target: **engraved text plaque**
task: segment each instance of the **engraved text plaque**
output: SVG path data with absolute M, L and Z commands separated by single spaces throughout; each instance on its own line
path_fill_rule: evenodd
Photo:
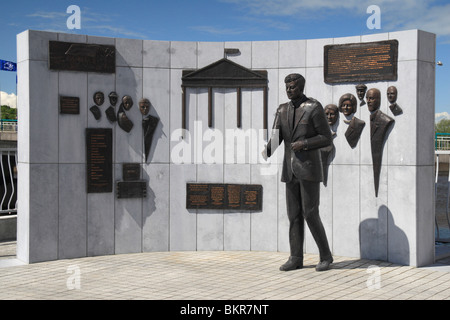
M 112 129 L 88 129 L 86 131 L 86 143 L 87 165 L 87 193 L 107 193 L 112 192 L 113 183 L 112 182 Z

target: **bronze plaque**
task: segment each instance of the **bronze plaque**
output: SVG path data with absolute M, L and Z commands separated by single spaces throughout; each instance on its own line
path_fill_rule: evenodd
M 186 198 L 187 209 L 214 209 L 235 210 L 239 210 L 262 211 L 262 186 L 260 185 L 219 184 L 206 184 L 188 183 L 187 186 L 187 200 Z
M 116 53 L 115 46 L 91 44 L 54 41 L 49 41 L 49 68 L 52 70 L 79 71 L 84 72 L 111 73 L 115 73 Z
M 80 114 L 80 99 L 77 97 L 69 97 L 61 96 L 60 99 L 60 113 L 63 114 Z
M 324 77 L 326 83 L 372 82 L 375 81 L 397 81 L 398 53 L 398 40 L 390 40 L 386 41 L 337 45 L 326 45 L 324 48 Z
M 87 193 L 107 193 L 112 192 L 113 185 L 112 180 L 113 173 L 112 152 L 112 129 L 91 129 L 87 128 L 86 131 L 87 173 Z
M 125 181 L 135 181 L 140 180 L 141 170 L 140 164 L 138 163 L 125 163 L 127 164 L 123 164 L 123 170 L 122 174 L 124 182 Z
M 146 190 L 147 182 L 145 181 L 121 181 L 117 182 L 117 198 L 121 199 L 132 198 L 145 198 L 147 193 Z

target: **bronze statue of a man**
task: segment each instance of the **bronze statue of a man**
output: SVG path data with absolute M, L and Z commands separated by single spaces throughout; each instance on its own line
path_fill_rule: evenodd
M 331 133 L 322 105 L 316 100 L 306 97 L 303 93 L 306 78 L 299 74 L 290 74 L 285 78 L 286 92 L 290 102 L 281 104 L 277 110 L 275 118 L 271 138 L 262 154 L 264 158 L 271 156 L 280 143 L 284 140 L 285 152 L 281 180 L 286 183 L 286 193 L 287 213 L 289 221 L 289 232 L 290 256 L 287 262 L 280 267 L 281 272 L 303 268 L 304 221 L 306 221 L 319 249 L 320 261 L 316 267 L 317 271 L 328 270 L 333 260 L 325 231 L 319 215 L 320 184 L 323 180 L 323 169 L 320 149 L 331 144 L 332 140 Z

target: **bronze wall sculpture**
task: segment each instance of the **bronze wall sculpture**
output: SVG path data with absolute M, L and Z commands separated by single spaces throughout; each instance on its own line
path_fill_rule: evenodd
M 365 126 L 365 122 L 353 115 L 357 112 L 357 104 L 356 97 L 352 94 L 348 93 L 343 95 L 340 99 L 339 104 L 339 108 L 340 112 L 344 114 L 347 120 L 344 120 L 345 123 L 349 125 L 345 133 L 346 140 L 352 148 L 356 147 L 360 139 L 360 137 Z
M 370 119 L 371 139 L 371 147 L 374 177 L 375 191 L 375 195 L 378 196 L 379 185 L 384 145 L 390 131 L 394 124 L 394 120 L 379 110 L 381 102 L 381 95 L 380 90 L 374 88 L 369 90 L 368 91 L 366 97 L 368 108 L 371 113 Z
M 396 116 L 397 116 L 403 113 L 403 111 L 401 108 L 397 103 L 398 91 L 396 87 L 394 86 L 390 86 L 387 90 L 387 96 L 388 100 L 390 103 L 390 107 L 389 107 L 392 113 Z
M 141 113 L 144 117 L 142 122 L 144 138 L 144 144 L 145 160 L 147 163 L 151 147 L 154 133 L 159 122 L 159 118 L 149 115 L 148 114 L 150 110 L 151 104 L 149 100 L 144 98 L 145 99 L 140 100 L 139 104 L 139 108 Z
M 386 41 L 332 45 L 326 45 L 324 48 L 324 74 L 325 82 L 330 84 L 341 83 L 366 82 L 383 81 L 396 81 L 398 68 L 398 40 L 388 40 Z
M 95 105 L 91 107 L 90 110 L 96 120 L 100 120 L 101 118 L 101 112 L 98 106 L 96 105 Z
M 80 112 L 80 99 L 77 97 L 70 97 L 60 96 L 60 113 L 63 114 L 79 114 Z
M 213 109 L 212 92 L 213 88 L 237 88 L 237 127 L 241 128 L 241 88 L 262 88 L 264 92 L 263 113 L 263 127 L 267 130 L 267 125 L 268 113 L 267 104 L 268 84 L 267 71 L 252 71 L 225 58 L 198 70 L 184 70 L 182 78 L 182 129 L 186 129 L 186 88 L 190 87 L 195 88 L 201 87 L 208 88 L 208 126 L 212 128 L 212 107 Z
M 110 93 L 108 97 L 109 97 L 110 104 L 113 106 L 117 106 L 116 105 L 118 101 L 118 94 L 114 91 Z
M 98 106 L 104 105 L 103 104 L 105 100 L 105 98 L 103 92 L 96 92 L 93 97 L 94 103 Z
M 74 43 L 55 41 L 49 41 L 49 69 L 54 70 L 79 71 L 84 72 L 115 73 L 116 63 L 116 51 L 115 46 L 91 44 Z
M 113 148 L 112 141 L 112 129 L 100 129 L 88 128 L 86 131 L 86 151 L 87 159 L 86 163 L 87 169 L 87 193 L 107 193 L 112 192 L 113 160 L 112 154 Z
M 117 181 L 116 185 L 117 199 L 128 199 L 145 198 L 147 195 L 147 181 L 141 180 L 141 167 L 139 163 L 127 163 L 123 165 L 122 169 L 123 177 L 123 181 Z
M 358 84 L 357 86 L 356 84 L 356 89 L 357 95 L 360 101 L 360 106 L 363 106 L 367 103 L 364 100 L 366 94 L 367 88 L 368 87 L 364 84 Z

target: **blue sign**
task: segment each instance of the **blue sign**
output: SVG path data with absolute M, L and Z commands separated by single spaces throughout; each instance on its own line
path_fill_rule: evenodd
M 8 71 L 12 71 L 13 72 L 17 71 L 17 64 L 13 62 L 8 61 L 0 60 L 0 70 Z

